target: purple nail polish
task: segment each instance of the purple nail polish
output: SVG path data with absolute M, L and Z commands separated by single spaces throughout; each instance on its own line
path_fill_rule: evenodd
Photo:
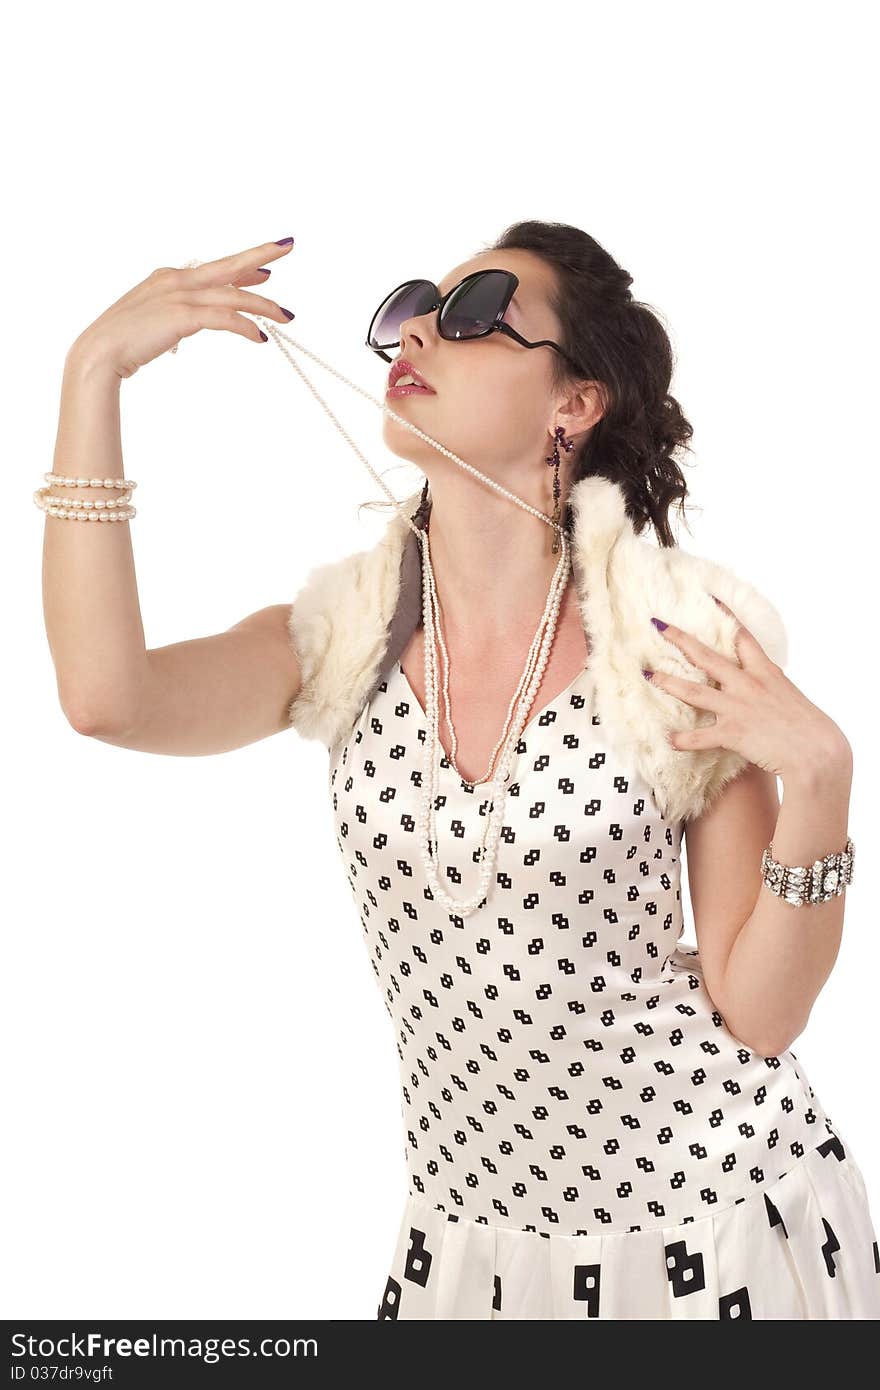
M 652 671 L 648 669 L 642 668 L 642 674 L 646 679 L 650 680 L 652 676 Z
M 286 315 L 289 320 L 293 319 L 296 315 L 294 313 L 283 306 L 279 306 L 284 314 Z
M 667 623 L 655 617 L 652 617 L 651 620 L 654 625 L 658 629 L 662 631 L 669 627 Z
M 263 330 L 259 330 L 261 338 L 264 342 L 268 340 L 268 336 Z
M 293 244 L 294 238 L 291 236 L 280 240 L 274 243 L 279 246 Z
M 270 274 L 271 270 L 266 267 L 259 267 L 258 269 L 261 273 Z

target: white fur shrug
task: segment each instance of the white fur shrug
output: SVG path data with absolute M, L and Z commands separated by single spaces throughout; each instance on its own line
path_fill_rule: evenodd
M 642 677 L 643 666 L 705 683 L 707 674 L 690 664 L 650 621 L 652 614 L 680 627 L 734 660 L 735 621 L 711 599 L 715 593 L 753 634 L 772 660 L 783 666 L 787 659 L 787 634 L 777 610 L 752 584 L 712 560 L 637 535 L 626 512 L 622 488 L 603 477 L 586 477 L 572 486 L 572 571 L 588 641 L 598 713 L 604 735 L 625 764 L 635 767 L 651 788 L 662 815 L 673 821 L 697 816 L 747 761 L 731 749 L 677 750 L 666 742 L 667 731 L 711 724 L 715 717 L 678 699 Z M 421 616 L 421 556 L 418 539 L 396 511 L 381 539 L 374 547 L 312 570 L 291 605 L 287 628 L 301 670 L 302 686 L 289 708 L 290 722 L 302 736 L 321 739 L 330 749 L 351 730 L 367 700 L 403 651 Z M 407 516 L 416 512 L 420 493 L 402 503 Z

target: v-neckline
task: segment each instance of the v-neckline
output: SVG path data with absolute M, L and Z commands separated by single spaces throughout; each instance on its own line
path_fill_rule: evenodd
M 539 710 L 531 714 L 520 735 L 520 739 L 525 739 L 534 724 L 571 695 L 584 677 L 588 676 L 592 679 L 592 669 L 588 664 L 580 668 L 570 683 Z M 438 745 L 441 762 L 441 772 L 449 771 L 461 785 L 476 790 L 491 787 L 494 778 L 473 783 L 469 782 L 457 773 L 438 737 Z M 410 699 L 414 704 L 422 725 L 427 735 L 427 716 L 399 659 L 394 663 Z

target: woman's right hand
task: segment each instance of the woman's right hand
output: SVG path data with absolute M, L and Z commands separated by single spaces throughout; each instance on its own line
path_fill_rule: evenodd
M 159 267 L 114 303 L 76 339 L 67 356 L 84 356 L 110 367 L 121 378 L 131 377 L 139 368 L 178 344 L 180 340 L 205 328 L 232 331 L 261 344 L 265 339 L 259 326 L 243 314 L 257 314 L 287 325 L 292 316 L 271 299 L 244 291 L 241 286 L 265 283 L 271 271 L 263 269 L 263 263 L 285 256 L 292 248 L 292 241 L 284 246 L 272 241 L 192 268 Z

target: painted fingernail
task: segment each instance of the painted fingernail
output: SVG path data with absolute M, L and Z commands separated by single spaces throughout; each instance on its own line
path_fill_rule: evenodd
M 271 270 L 266 267 L 259 267 L 258 270 L 262 273 L 267 274 L 271 274 Z
M 655 627 L 662 631 L 668 627 L 667 623 L 655 617 L 652 617 L 651 620 Z
M 652 676 L 652 671 L 648 669 L 642 668 L 642 674 L 646 679 L 650 680 Z
M 275 244 L 280 246 L 293 244 L 294 238 L 291 236 L 277 241 Z
M 289 320 L 293 319 L 296 315 L 294 313 L 283 306 L 279 306 L 288 319 Z
M 268 336 L 263 330 L 259 330 L 261 338 L 264 342 L 268 340 Z

